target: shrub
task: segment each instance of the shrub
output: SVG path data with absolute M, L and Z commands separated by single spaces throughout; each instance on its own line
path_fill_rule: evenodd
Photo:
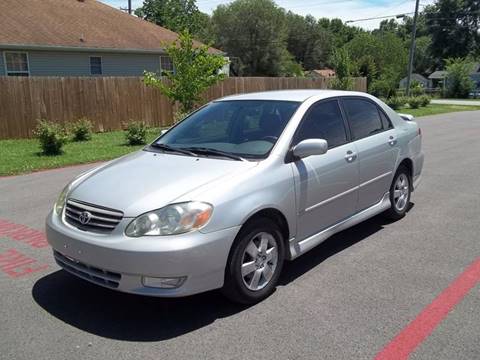
M 417 80 L 413 80 L 410 86 L 410 94 L 413 96 L 420 96 L 424 94 L 425 92 L 424 88 L 422 86 Z
M 396 110 L 402 107 L 406 104 L 406 100 L 404 97 L 398 96 L 394 96 L 396 97 L 391 97 L 385 101 L 388 106 L 395 110 Z
M 467 98 L 469 94 L 474 88 L 474 82 L 470 78 L 470 73 L 472 69 L 472 63 L 467 59 L 462 59 L 459 58 L 455 59 L 447 59 L 446 62 L 447 78 L 446 80 L 447 92 L 446 96 L 454 98 Z
M 427 95 L 424 95 L 420 97 L 421 102 L 421 106 L 424 107 L 425 107 L 429 105 L 431 101 L 431 97 Z
M 39 140 L 40 144 L 43 154 L 48 155 L 58 155 L 62 153 L 62 149 L 63 145 L 68 141 L 68 137 L 64 128 L 60 124 L 52 122 L 45 120 L 39 120 L 37 127 L 34 134 Z
M 72 134 L 72 140 L 77 142 L 78 141 L 87 141 L 91 139 L 93 126 L 91 121 L 84 117 L 72 124 L 70 130 Z
M 383 78 L 373 80 L 369 87 L 369 93 L 377 97 L 382 96 L 387 98 L 391 97 L 395 95 L 396 89 L 395 90 L 396 84 L 391 81 L 392 80 L 385 77 L 381 77 Z
M 146 144 L 147 127 L 145 123 L 143 122 L 137 122 L 133 121 L 135 122 L 130 122 L 127 126 L 126 132 L 125 135 L 127 143 L 131 146 L 136 145 L 141 145 Z
M 414 109 L 418 109 L 422 103 L 422 101 L 420 97 L 412 97 L 408 98 L 408 103 L 410 107 L 410 108 Z

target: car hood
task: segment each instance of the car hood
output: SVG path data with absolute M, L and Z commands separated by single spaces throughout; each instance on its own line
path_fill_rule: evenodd
M 145 212 L 160 208 L 170 203 L 207 183 L 245 171 L 256 166 L 257 162 L 239 161 L 200 157 L 194 157 L 163 153 L 140 151 L 116 160 L 93 172 L 75 186 L 69 195 L 70 198 L 105 207 L 122 211 L 125 217 L 135 217 Z

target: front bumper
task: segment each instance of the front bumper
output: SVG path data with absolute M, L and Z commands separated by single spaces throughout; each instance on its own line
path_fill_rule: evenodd
M 202 233 L 198 231 L 180 235 L 170 236 L 131 238 L 124 235 L 123 230 L 132 219 L 127 218 L 122 220 L 113 232 L 107 235 L 82 231 L 66 224 L 54 214 L 50 213 L 47 218 L 46 225 L 47 240 L 54 250 L 54 255 L 58 264 L 71 273 L 94 283 L 123 292 L 152 296 L 169 297 L 177 297 L 190 295 L 222 287 L 224 280 L 224 273 L 231 245 L 240 227 L 234 227 L 210 233 Z M 182 285 L 174 289 L 148 287 L 143 285 L 142 278 L 146 276 L 158 278 L 181 277 L 186 278 Z

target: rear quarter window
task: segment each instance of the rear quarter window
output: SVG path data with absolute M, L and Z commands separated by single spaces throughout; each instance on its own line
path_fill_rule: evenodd
M 383 131 L 384 127 L 378 107 L 374 104 L 366 100 L 354 98 L 356 99 L 344 99 L 343 102 L 352 134 L 353 139 L 356 140 L 370 136 Z

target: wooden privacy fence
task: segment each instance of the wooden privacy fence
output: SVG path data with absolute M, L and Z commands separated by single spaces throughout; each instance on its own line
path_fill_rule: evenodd
M 93 122 L 96 131 L 121 130 L 125 123 L 133 120 L 144 121 L 151 126 L 165 126 L 171 124 L 175 108 L 171 102 L 156 89 L 143 85 L 142 78 L 132 77 L 0 77 L 0 139 L 23 138 L 32 137 L 38 119 L 45 119 L 61 123 L 67 123 L 85 116 Z M 331 79 L 252 77 L 241 78 L 231 77 L 207 90 L 204 96 L 205 101 L 233 94 L 282 89 L 326 89 Z M 366 91 L 366 78 L 354 78 L 354 89 L 358 91 Z

